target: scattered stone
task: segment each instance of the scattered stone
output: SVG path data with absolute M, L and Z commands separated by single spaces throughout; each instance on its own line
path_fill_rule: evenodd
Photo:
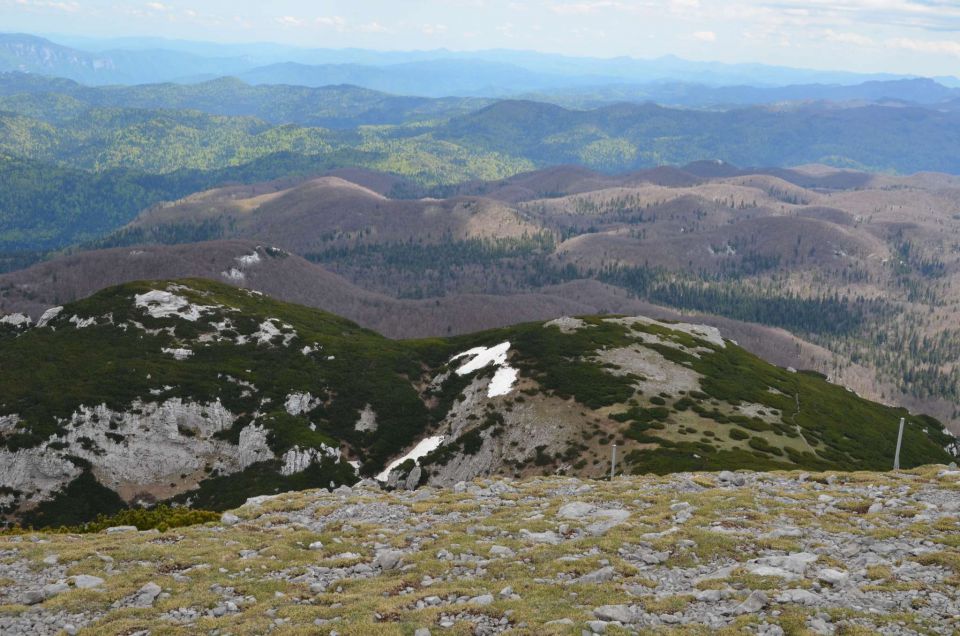
M 608 566 L 581 576 L 573 580 L 573 583 L 581 584 L 588 583 L 600 583 L 612 580 L 616 577 L 617 573 L 615 569 L 611 566 Z
M 78 575 L 71 578 L 74 584 L 79 589 L 91 589 L 99 587 L 103 585 L 105 581 L 99 577 L 91 575 Z
M 558 516 L 565 519 L 582 519 L 591 516 L 596 509 L 594 505 L 582 502 L 572 502 L 563 505 L 558 512 Z
M 820 616 L 809 618 L 806 622 L 807 628 L 814 633 L 820 635 L 830 635 L 835 633 L 836 629 L 828 620 L 826 617 Z
M 553 531 L 539 532 L 532 532 L 524 529 L 520 531 L 522 537 L 536 543 L 543 543 L 553 545 L 559 544 L 563 539 Z
M 735 616 L 750 613 L 756 613 L 764 609 L 768 603 L 768 599 L 765 593 L 759 590 L 756 590 L 751 592 L 747 598 L 741 603 L 730 610 L 729 613 Z
M 105 531 L 108 534 L 115 534 L 133 532 L 138 532 L 138 527 L 130 525 L 125 526 L 116 526 L 107 528 Z
M 147 607 L 152 606 L 158 596 L 161 594 L 162 590 L 160 586 L 151 581 L 140 588 L 133 601 L 133 605 L 139 607 Z
M 615 621 L 625 624 L 629 624 L 635 621 L 637 617 L 637 612 L 627 605 L 619 604 L 621 605 L 607 605 L 595 608 L 592 613 L 598 620 L 610 622 Z
M 495 545 L 490 548 L 489 552 L 490 556 L 494 557 L 507 558 L 512 558 L 516 556 L 515 551 L 508 547 L 499 545 Z
M 464 485 L 460 494 L 429 488 L 416 491 L 353 488 L 350 495 L 325 490 L 282 495 L 268 515 L 245 508 L 243 525 L 224 533 L 224 524 L 171 532 L 81 536 L 32 534 L 0 536 L 0 606 L 16 608 L 0 615 L 0 634 L 50 636 L 85 630 L 96 634 L 98 621 L 123 608 L 136 608 L 156 634 L 162 625 L 193 634 L 204 619 L 231 618 L 257 602 L 236 592 L 255 580 L 270 584 L 263 631 L 342 632 L 367 579 L 391 577 L 395 584 L 376 583 L 377 595 L 406 597 L 401 606 L 415 613 L 404 619 L 421 634 L 450 630 L 475 635 L 558 633 L 716 633 L 744 627 L 756 636 L 778 636 L 797 628 L 796 617 L 806 615 L 798 628 L 814 634 L 859 633 L 953 635 L 960 627 L 960 601 L 939 555 L 951 557 L 950 528 L 960 510 L 952 475 L 937 481 L 937 469 L 926 468 L 873 479 L 813 476 L 803 482 L 794 474 L 741 475 L 752 502 L 745 508 L 740 493 L 721 490 L 732 478 L 714 478 L 713 502 L 695 513 L 683 496 L 711 490 L 708 481 L 695 476 L 625 477 L 611 484 L 567 478 L 531 478 L 523 481 L 479 480 Z M 163 563 L 173 569 L 118 601 L 104 592 L 73 614 L 51 598 L 75 588 L 101 590 L 130 573 Z M 615 542 L 593 539 L 587 527 L 629 517 L 635 520 L 630 532 Z M 564 599 L 547 617 L 520 605 L 547 592 Z M 287 534 L 324 540 L 303 540 L 298 551 L 273 551 L 268 538 Z M 223 560 L 211 564 L 198 560 L 197 538 L 207 545 L 223 544 Z M 193 607 L 182 590 L 209 586 L 216 600 Z M 323 606 L 328 617 L 300 623 L 296 606 Z M 144 546 L 143 562 L 119 557 L 114 545 Z M 744 586 L 736 579 L 743 573 L 769 577 L 760 592 Z M 862 500 L 880 505 L 867 517 L 838 503 Z M 736 543 L 736 552 L 707 552 L 712 536 Z M 56 552 L 73 554 L 89 540 L 86 558 L 61 565 Z M 108 574 L 69 576 L 90 559 Z M 653 611 L 644 609 L 675 597 L 687 599 L 677 609 Z M 824 493 L 833 498 L 829 511 L 818 499 Z M 176 581 L 175 591 L 163 592 L 164 580 Z M 160 560 L 145 555 L 173 548 Z M 609 588 L 610 594 L 597 600 L 596 590 Z M 868 569 L 890 570 L 880 578 Z M 678 498 L 666 507 L 662 496 Z M 769 538 L 790 538 L 772 546 Z
M 382 550 L 378 551 L 373 562 L 373 567 L 386 571 L 396 569 L 400 567 L 404 554 L 401 550 Z
M 846 572 L 831 568 L 821 569 L 817 574 L 817 578 L 821 581 L 835 587 L 841 586 L 847 583 L 849 579 L 849 574 Z
M 61 593 L 69 591 L 69 585 L 64 582 L 58 582 L 49 584 L 43 586 L 43 592 L 46 598 L 51 598 Z
M 725 470 L 720 472 L 717 478 L 721 486 L 737 486 L 737 487 L 745 485 L 746 481 L 744 475 Z
M 488 593 L 471 598 L 469 602 L 474 605 L 480 606 L 484 606 L 491 605 L 494 601 L 493 595 Z
M 784 604 L 797 604 L 811 606 L 816 605 L 821 601 L 821 597 L 814 593 L 804 589 L 788 589 L 781 592 L 776 598 L 776 602 Z
M 43 602 L 46 597 L 42 590 L 32 589 L 27 591 L 23 594 L 22 603 L 25 605 L 35 605 Z

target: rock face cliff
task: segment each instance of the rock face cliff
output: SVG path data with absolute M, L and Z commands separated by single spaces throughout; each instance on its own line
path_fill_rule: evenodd
M 34 524 L 73 523 L 125 506 L 170 502 L 217 510 L 240 504 L 246 497 L 296 489 L 337 486 L 375 475 L 392 486 L 449 485 L 480 476 L 563 474 L 597 477 L 608 473 L 612 444 L 618 446 L 618 471 L 632 473 L 733 469 L 885 469 L 891 465 L 900 416 L 908 420 L 901 459 L 904 466 L 950 461 L 957 442 L 936 420 L 868 402 L 814 374 L 781 369 L 758 360 L 708 326 L 664 323 L 642 317 L 583 317 L 528 324 L 448 339 L 391 341 L 335 316 L 206 280 L 125 284 L 49 312 L 35 324 L 16 316 L 0 318 L 0 504 L 9 520 Z

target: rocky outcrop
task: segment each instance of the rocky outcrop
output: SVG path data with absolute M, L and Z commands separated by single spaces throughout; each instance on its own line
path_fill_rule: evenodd
M 30 494 L 29 501 L 46 499 L 81 473 L 71 456 L 88 462 L 100 482 L 111 489 L 147 489 L 155 484 L 181 483 L 184 489 L 193 483 L 184 481 L 181 476 L 204 472 L 206 468 L 226 475 L 242 470 L 254 463 L 275 458 L 267 443 L 267 431 L 260 426 L 250 425 L 241 430 L 238 444 L 215 438 L 215 434 L 232 427 L 237 418 L 218 402 L 200 404 L 175 398 L 161 402 L 135 402 L 129 409 L 118 412 L 105 406 L 81 407 L 65 424 L 65 432 L 50 439 L 36 447 L 16 451 L 0 450 L 0 485 Z
M 286 477 L 304 471 L 313 464 L 322 462 L 324 458 L 331 458 L 336 461 L 340 461 L 341 455 L 339 449 L 331 448 L 325 445 L 321 445 L 321 448 L 310 448 L 302 449 L 298 446 L 296 446 L 285 453 L 282 458 L 282 466 L 279 472 Z
M 307 413 L 321 404 L 320 400 L 312 396 L 309 392 L 305 393 L 296 392 L 288 395 L 285 402 L 285 408 L 288 414 L 295 416 Z
M 371 406 L 367 405 L 360 413 L 354 428 L 358 432 L 376 432 L 378 428 L 377 415 Z

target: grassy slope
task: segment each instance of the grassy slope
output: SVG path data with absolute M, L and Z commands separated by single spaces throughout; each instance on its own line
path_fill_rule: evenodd
M 448 634 L 472 634 L 469 616 L 509 617 L 506 634 L 579 635 L 595 617 L 593 609 L 606 604 L 629 604 L 645 614 L 683 614 L 693 623 L 648 629 L 651 633 L 736 635 L 755 631 L 760 623 L 776 624 L 788 634 L 807 634 L 807 619 L 827 614 L 840 633 L 865 634 L 909 626 L 925 634 L 960 628 L 956 617 L 944 616 L 960 582 L 956 513 L 940 512 L 936 521 L 923 520 L 925 501 L 943 502 L 960 493 L 958 479 L 931 468 L 896 475 L 868 473 L 815 474 L 805 481 L 794 474 L 746 475 L 746 486 L 727 489 L 709 474 L 622 478 L 612 482 L 581 482 L 560 478 L 514 481 L 501 496 L 477 496 L 493 482 L 478 482 L 472 492 L 445 490 L 387 493 L 360 488 L 344 494 L 321 491 L 286 494 L 276 499 L 236 510 L 241 522 L 229 527 L 216 522 L 162 533 L 0 536 L 5 556 L 52 580 L 59 575 L 42 561 L 54 553 L 70 575 L 91 574 L 106 579 L 101 591 L 70 589 L 31 611 L 86 613 L 86 633 L 117 635 L 150 628 L 154 633 L 184 634 L 215 630 L 237 634 L 306 633 L 335 630 L 344 635 L 407 635 L 424 626 L 436 631 L 442 615 L 467 614 Z M 626 510 L 630 518 L 600 537 L 581 530 L 591 520 L 568 520 L 557 515 L 561 507 L 574 501 Z M 796 580 L 749 573 L 750 559 L 802 551 L 817 553 L 817 560 Z M 184 626 L 164 614 L 188 607 L 204 614 L 223 602 L 220 589 L 255 598 L 220 617 L 206 616 Z M 404 550 L 403 567 L 363 577 L 348 570 L 358 563 L 372 563 L 378 548 Z M 770 599 L 765 611 L 725 617 L 723 630 L 702 625 L 703 616 L 721 617 L 757 589 Z M 110 605 L 132 596 L 149 581 L 170 593 L 146 609 L 119 609 Z M 27 612 L 19 596 L 31 583 L 9 580 L 0 616 L 15 617 Z M 844 589 L 816 583 L 822 568 L 850 571 L 852 588 Z M 822 607 L 777 599 L 784 590 L 801 588 L 822 597 Z M 850 596 L 892 603 L 890 612 L 853 610 Z M 897 504 L 866 513 L 878 492 L 897 492 Z M 524 532 L 554 531 L 564 540 L 558 545 L 535 543 Z M 704 606 L 692 596 L 705 590 L 724 590 L 725 601 Z M 490 605 L 447 604 L 448 598 L 494 595 Z M 864 544 L 889 546 L 890 552 L 870 552 L 871 567 L 863 568 Z M 677 500 L 690 505 L 691 517 L 685 524 L 675 522 Z M 610 575 L 595 582 L 571 582 L 606 566 Z M 652 566 L 637 558 L 657 550 L 665 562 Z M 493 544 L 509 548 L 517 556 L 490 554 Z M 365 517 L 360 523 L 341 514 L 348 507 Z M 500 597 L 497 592 L 509 586 L 518 597 Z M 443 600 L 440 606 L 417 602 L 433 596 Z M 606 633 L 625 634 L 627 629 L 612 627 Z M 314 580 L 333 581 L 310 590 Z M 288 622 L 277 630 L 274 616 Z

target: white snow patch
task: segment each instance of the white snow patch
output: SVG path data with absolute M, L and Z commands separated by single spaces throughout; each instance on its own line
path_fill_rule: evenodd
M 69 322 L 75 325 L 77 329 L 82 329 L 94 325 L 98 322 L 96 317 L 81 318 L 77 315 L 73 315 L 69 320 Z
M 467 351 L 457 355 L 452 358 L 450 362 L 466 357 L 472 358 L 470 360 L 457 369 L 456 373 L 462 376 L 476 371 L 492 364 L 498 366 L 505 364 L 507 359 L 507 354 L 511 346 L 509 341 L 508 341 L 490 348 L 484 347 L 478 347 Z
M 183 348 L 162 348 L 162 352 L 166 354 L 170 355 L 180 362 L 189 358 L 193 355 L 193 351 L 189 349 Z
M 153 290 L 147 293 L 135 295 L 135 305 L 145 310 L 147 314 L 155 318 L 161 318 L 176 317 L 193 322 L 199 319 L 203 313 L 213 311 L 214 307 L 191 304 L 186 298 L 167 291 Z
M 488 397 L 495 397 L 509 394 L 512 390 L 518 376 L 518 371 L 510 366 L 502 366 L 495 374 L 490 383 L 488 390 Z
M 478 347 L 454 356 L 450 362 L 467 357 L 472 358 L 456 370 L 457 374 L 462 376 L 479 370 L 491 365 L 499 367 L 490 383 L 488 390 L 488 397 L 495 397 L 505 395 L 511 391 L 518 376 L 517 370 L 506 364 L 511 343 L 507 341 L 490 348 Z
M 245 280 L 245 274 L 240 269 L 236 268 L 231 268 L 228 270 L 221 272 L 221 274 L 225 279 L 239 282 Z
M 43 327 L 47 325 L 62 312 L 63 308 L 62 306 L 58 306 L 49 309 L 44 312 L 38 321 L 36 327 Z
M 26 315 L 18 313 L 1 316 L 0 319 L 0 324 L 4 324 L 11 325 L 15 327 L 28 327 L 32 322 L 31 318 Z
M 247 255 L 242 256 L 235 259 L 242 267 L 246 267 L 251 266 L 257 264 L 261 262 L 261 258 L 258 252 L 254 252 L 253 254 Z
M 255 340 L 258 345 L 269 344 L 277 335 L 283 335 L 283 346 L 289 346 L 290 342 L 298 335 L 292 326 L 284 323 L 280 323 L 280 328 L 275 323 L 281 322 L 276 318 L 269 318 L 259 325 L 258 331 L 250 335 L 249 337 L 241 335 L 237 340 L 237 344 L 244 344 L 251 340 Z
M 416 461 L 437 449 L 442 443 L 445 437 L 441 435 L 429 437 L 422 440 L 409 452 L 402 457 L 391 462 L 376 478 L 379 481 L 386 481 L 390 473 L 396 468 L 408 460 L 412 459 Z

